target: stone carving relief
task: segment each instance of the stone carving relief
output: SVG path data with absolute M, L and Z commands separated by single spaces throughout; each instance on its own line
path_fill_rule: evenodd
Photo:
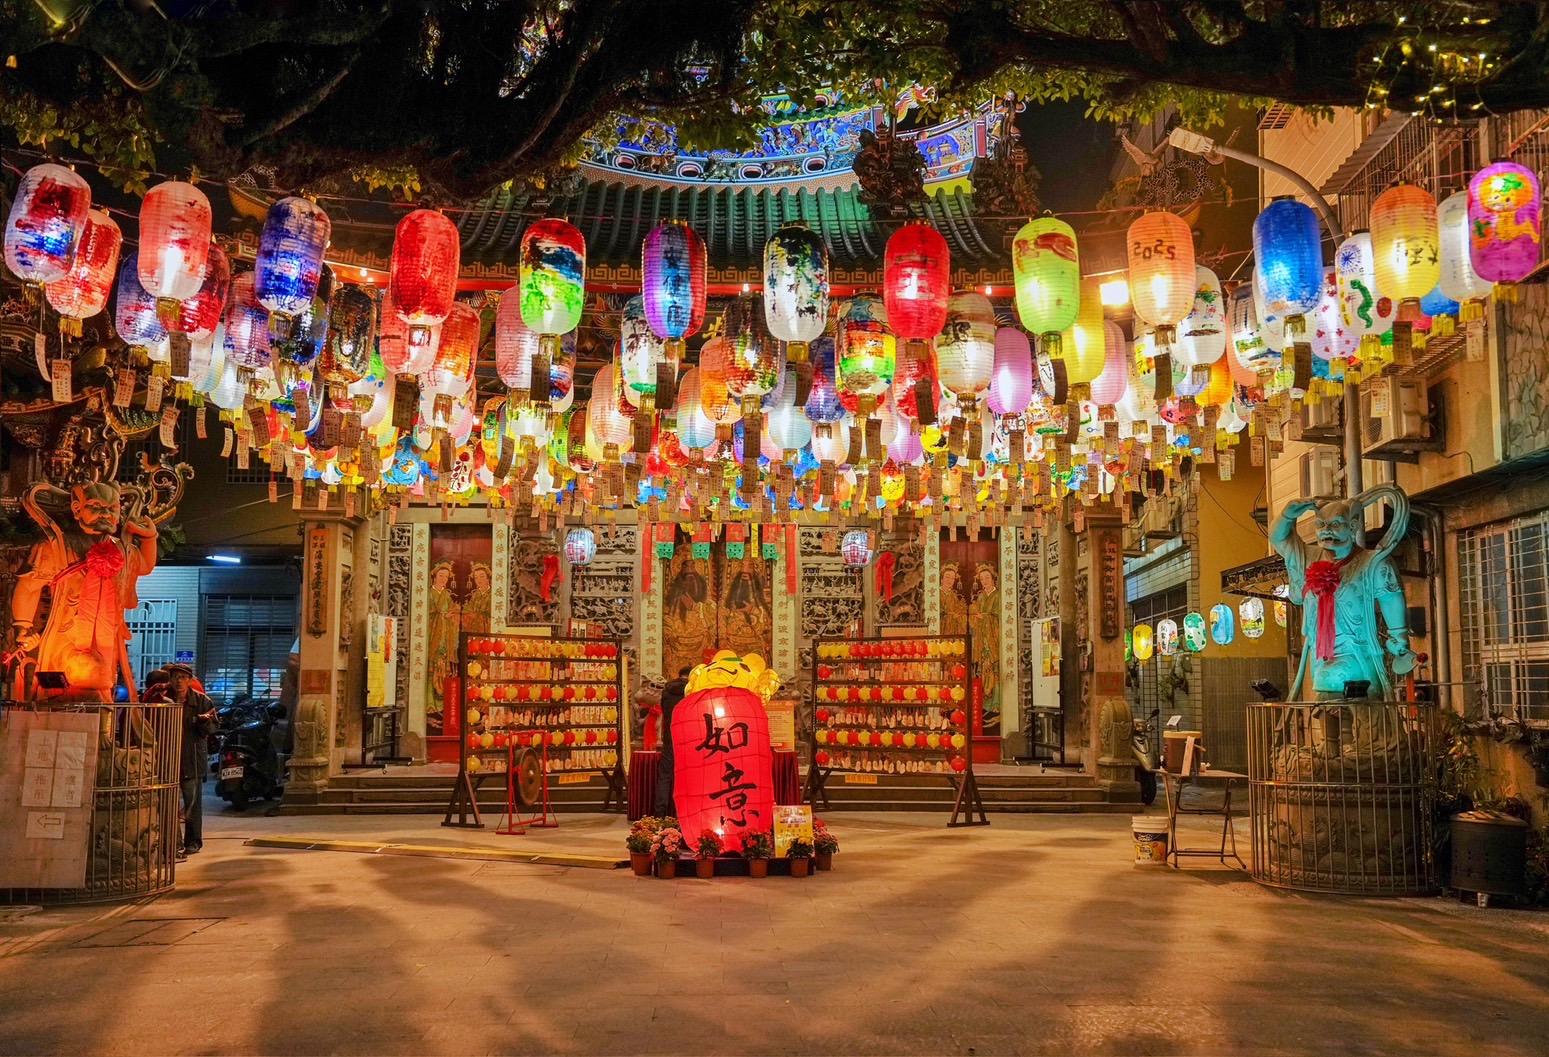
M 550 555 L 559 556 L 556 541 L 552 533 L 537 535 L 524 535 L 513 540 L 510 551 L 507 623 L 511 625 L 536 624 L 559 624 L 561 619 L 560 592 L 559 584 L 553 584 L 550 589 L 548 602 L 543 601 L 542 580 L 544 573 L 544 557 Z
M 573 619 L 599 623 L 606 629 L 606 635 L 632 642 L 635 631 L 636 566 L 639 561 L 635 527 L 619 526 L 613 534 L 597 533 L 597 556 L 585 567 L 572 567 L 570 615 Z
M 887 534 L 882 540 L 883 549 L 895 555 L 892 600 L 884 600 L 879 591 L 877 598 L 877 620 L 879 627 L 896 626 L 921 626 L 926 623 L 924 590 L 925 568 L 924 548 L 917 532 Z

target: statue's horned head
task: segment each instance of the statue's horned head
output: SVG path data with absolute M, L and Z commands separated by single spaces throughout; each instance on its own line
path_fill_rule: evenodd
M 1342 499 L 1321 504 L 1314 513 L 1315 536 L 1318 546 L 1328 550 L 1341 549 L 1353 545 L 1355 538 L 1354 517 L 1358 516 L 1359 510 L 1351 501 Z
M 87 482 L 74 487 L 71 494 L 71 511 L 81 531 L 89 535 L 109 535 L 117 530 L 121 519 L 121 505 L 119 490 L 111 484 L 102 482 Z

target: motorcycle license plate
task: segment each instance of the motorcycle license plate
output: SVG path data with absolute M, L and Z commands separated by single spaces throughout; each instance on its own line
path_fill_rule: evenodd
M 240 765 L 221 767 L 219 776 L 220 780 L 239 779 L 244 776 L 244 767 Z

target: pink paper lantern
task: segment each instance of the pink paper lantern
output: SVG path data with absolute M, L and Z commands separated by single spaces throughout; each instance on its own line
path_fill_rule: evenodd
M 1514 162 L 1504 161 L 1487 166 L 1474 176 L 1468 186 L 1468 214 L 1470 225 L 1470 253 L 1476 273 L 1482 278 L 1497 283 L 1515 283 L 1525 278 L 1538 264 L 1540 252 L 1540 220 L 1541 198 L 1539 181 L 1532 170 Z
M 513 389 L 530 387 L 532 356 L 539 351 L 539 336 L 526 325 L 522 318 L 519 286 L 512 286 L 501 295 L 495 322 L 495 362 L 497 373 L 504 384 Z
M 1015 327 L 1000 327 L 994 334 L 994 358 L 987 400 L 990 411 L 997 415 L 1020 415 L 1026 410 L 1031 400 L 1034 387 L 1031 347 L 1027 334 Z
M 1100 406 L 1116 405 L 1123 399 L 1128 383 L 1128 372 L 1131 361 L 1131 345 L 1119 324 L 1111 320 L 1104 320 L 1104 358 L 1102 371 L 1091 384 L 1092 401 Z
M 642 294 L 646 319 L 656 335 L 668 343 L 667 353 L 674 362 L 682 359 L 683 339 L 697 333 L 703 324 L 706 310 L 707 266 L 704 242 L 693 229 L 680 222 L 666 222 L 652 229 L 645 238 L 642 249 Z

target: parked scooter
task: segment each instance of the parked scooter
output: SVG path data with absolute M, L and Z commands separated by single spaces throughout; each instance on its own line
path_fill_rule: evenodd
M 1132 750 L 1136 759 L 1135 778 L 1140 787 L 1142 803 L 1148 807 L 1155 801 L 1158 789 L 1158 770 L 1159 762 L 1156 754 L 1152 723 L 1159 720 L 1159 709 L 1153 709 L 1147 719 L 1134 719 L 1132 733 Z
M 275 734 L 276 724 L 285 719 L 285 708 L 276 702 L 269 704 L 262 716 L 235 728 L 226 734 L 219 753 L 216 792 L 236 810 L 242 810 L 254 799 L 273 800 L 283 793 L 285 782 L 285 765 L 277 749 Z

